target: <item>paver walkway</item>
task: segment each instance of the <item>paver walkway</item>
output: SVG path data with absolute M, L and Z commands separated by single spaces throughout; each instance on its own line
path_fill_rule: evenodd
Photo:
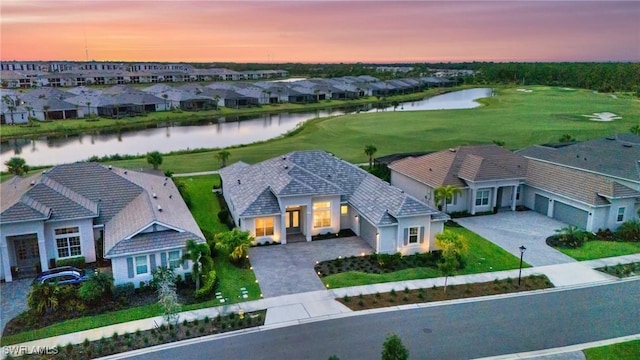
M 330 239 L 318 241 L 258 247 L 250 247 L 249 252 L 250 260 L 256 277 L 259 282 L 262 293 L 265 298 L 311 291 L 324 290 L 324 285 L 315 273 L 313 267 L 316 261 L 335 259 L 339 256 L 349 256 L 373 253 L 373 249 L 362 239 L 358 237 L 349 237 L 345 238 Z
M 4 328 L 8 321 L 12 319 L 27 309 L 26 298 L 32 282 L 32 279 L 19 279 L 9 283 L 0 283 L 0 304 L 1 308 L 0 317 L 0 331 L 4 331 Z
M 520 254 L 519 247 L 523 245 L 527 248 L 524 257 L 524 261 L 533 266 L 541 266 L 567 263 L 577 261 L 545 244 L 546 238 L 554 234 L 556 230 L 568 225 L 532 211 L 515 212 L 507 211 L 492 215 L 479 216 L 455 219 L 457 223 L 485 238 L 519 258 Z

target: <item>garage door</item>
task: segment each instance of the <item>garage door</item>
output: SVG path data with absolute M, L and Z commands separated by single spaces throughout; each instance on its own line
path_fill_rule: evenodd
M 554 211 L 553 218 L 566 223 L 572 225 L 576 226 L 582 229 L 586 229 L 588 217 L 588 212 L 564 203 L 556 201 L 554 204 Z
M 365 217 L 360 216 L 360 237 L 364 239 L 373 249 L 377 249 L 376 244 L 376 234 L 377 232 L 375 227 L 364 218 Z
M 549 198 L 543 196 L 536 193 L 535 198 L 534 209 L 535 211 L 544 215 L 547 216 L 548 212 L 549 200 Z

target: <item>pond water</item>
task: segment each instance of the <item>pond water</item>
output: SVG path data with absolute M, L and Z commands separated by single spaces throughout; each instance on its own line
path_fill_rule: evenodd
M 239 118 L 219 118 L 193 125 L 174 123 L 158 124 L 157 127 L 111 134 L 91 134 L 45 139 L 18 139 L 0 143 L 0 157 L 5 171 L 4 162 L 13 156 L 21 156 L 30 166 L 51 165 L 85 160 L 92 156 L 101 156 L 113 154 L 142 154 L 156 150 L 163 152 L 200 148 L 222 148 L 234 145 L 247 144 L 274 138 L 294 129 L 305 121 L 315 118 L 333 116 L 364 111 L 394 111 L 393 107 L 382 109 L 375 109 L 372 104 L 347 108 L 315 110 L 291 113 L 265 114 Z M 444 109 L 465 109 L 480 106 L 475 99 L 492 96 L 492 89 L 483 88 L 458 91 L 437 96 L 425 100 L 401 103 L 395 111 L 437 110 Z

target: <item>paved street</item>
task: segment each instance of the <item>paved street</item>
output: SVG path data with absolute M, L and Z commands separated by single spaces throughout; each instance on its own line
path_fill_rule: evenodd
M 312 267 L 316 261 L 330 260 L 341 256 L 345 257 L 365 253 L 370 253 L 374 250 L 363 240 L 357 237 L 350 237 L 307 242 L 250 248 L 249 252 L 250 260 L 264 297 L 271 297 L 320 290 L 324 290 L 324 286 Z
M 577 261 L 548 246 L 545 241 L 547 237 L 554 234 L 556 230 L 568 225 L 532 211 L 513 212 L 507 211 L 496 214 L 454 219 L 461 225 L 501 247 L 515 256 L 520 257 L 519 247 L 523 245 L 527 248 L 523 259 L 532 266 L 542 266 L 560 264 Z
M 640 278 L 597 286 L 561 291 L 551 291 L 484 301 L 459 302 L 451 305 L 433 306 L 426 304 L 399 311 L 372 312 L 361 316 L 352 316 L 254 332 L 236 336 L 186 343 L 186 345 L 129 358 L 136 359 L 159 359 L 174 358 L 209 359 L 214 356 L 226 359 L 327 359 L 332 353 L 343 359 L 379 359 L 382 343 L 389 332 L 397 333 L 409 349 L 411 359 L 465 359 L 518 353 L 565 346 L 640 333 Z

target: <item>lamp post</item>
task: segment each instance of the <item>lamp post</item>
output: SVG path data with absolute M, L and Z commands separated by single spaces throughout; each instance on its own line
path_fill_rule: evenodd
M 521 254 L 520 259 L 519 273 L 518 280 L 518 286 L 520 286 L 521 282 L 521 276 L 523 259 L 523 255 L 526 250 L 526 247 L 523 245 L 519 247 L 520 253 Z

